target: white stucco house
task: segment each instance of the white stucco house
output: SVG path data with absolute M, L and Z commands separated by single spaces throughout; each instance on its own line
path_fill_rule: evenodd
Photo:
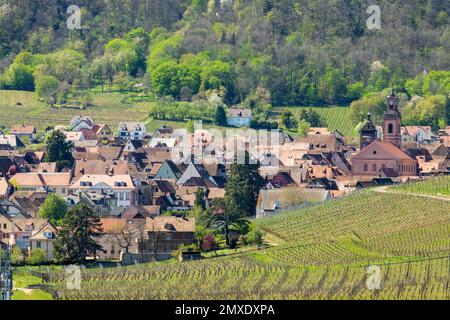
M 252 110 L 250 109 L 236 109 L 232 108 L 234 109 L 228 109 L 227 112 L 227 123 L 229 126 L 242 127 L 249 127 L 251 122 L 253 119 Z
M 123 139 L 138 140 L 142 140 L 146 135 L 147 134 L 145 124 L 141 122 L 123 122 L 119 124 L 118 132 L 119 130 L 119 138 Z

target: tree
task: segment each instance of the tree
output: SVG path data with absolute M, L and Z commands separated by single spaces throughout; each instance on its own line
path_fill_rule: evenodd
M 49 105 L 53 106 L 53 105 L 56 101 L 56 96 L 58 92 L 59 84 L 59 80 L 52 76 L 43 75 L 39 74 L 40 75 L 37 75 L 35 84 L 36 88 L 36 94 L 40 97 L 45 97 L 46 100 Z
M 311 127 L 326 127 L 327 125 L 324 119 L 322 118 L 318 112 L 311 108 L 307 108 L 309 109 L 302 109 L 300 113 L 300 119 L 305 121 L 309 123 Z
M 67 205 L 64 199 L 54 193 L 50 193 L 42 205 L 39 209 L 38 216 L 44 219 L 49 219 L 51 223 L 55 225 L 59 225 L 59 223 L 65 216 L 67 212 Z
M 237 211 L 227 203 L 226 199 L 216 199 L 213 204 L 213 208 L 212 213 L 205 217 L 205 222 L 208 227 L 212 228 L 225 235 L 226 243 L 228 246 L 230 243 L 230 232 L 234 230 L 237 231 L 243 228 L 244 225 L 250 225 L 250 221 L 245 218 Z
M 34 91 L 34 79 L 33 72 L 32 68 L 21 63 L 14 62 L 14 63 L 10 65 L 6 73 L 6 82 L 12 89 L 21 90 Z
M 53 131 L 46 141 L 47 145 L 47 152 L 45 158 L 45 162 L 57 162 L 59 169 L 66 167 L 70 167 L 73 165 L 74 159 L 72 155 L 73 144 L 71 142 L 67 141 L 65 135 L 61 131 L 57 130 Z
M 42 264 L 47 261 L 47 256 L 44 250 L 37 248 L 36 248 L 32 250 L 30 255 L 27 259 L 27 262 L 32 265 L 38 265 Z
M 195 131 L 195 122 L 193 120 L 189 120 L 186 124 L 185 126 L 188 133 L 194 133 Z
M 283 112 L 280 118 L 281 123 L 286 129 L 296 128 L 297 124 L 297 121 L 291 111 L 284 111 Z
M 194 206 L 197 208 L 201 208 L 199 209 L 204 210 L 206 209 L 206 205 L 205 196 L 206 198 L 205 190 L 202 188 L 198 188 L 196 192 L 195 193 L 195 199 Z
M 132 246 L 135 239 L 140 239 L 140 237 L 145 231 L 145 219 L 141 220 L 136 220 L 131 223 L 120 223 L 114 224 L 108 229 L 104 230 L 105 233 L 111 236 L 116 243 L 123 249 L 125 250 L 125 253 L 129 253 L 129 248 Z
M 256 214 L 256 205 L 259 191 L 264 184 L 264 179 L 260 176 L 258 171 L 260 166 L 260 163 L 254 164 L 250 164 L 250 156 L 248 152 L 245 152 L 242 159 L 237 158 L 231 166 L 227 182 L 225 186 L 225 199 L 228 213 L 240 216 L 252 216 Z M 238 160 L 243 160 L 242 163 L 238 163 Z
M 301 121 L 300 119 L 297 130 L 300 136 L 302 137 L 306 137 L 308 134 L 311 127 L 309 123 L 306 121 L 302 119 Z
M 91 254 L 95 256 L 97 251 L 103 249 L 93 238 L 99 236 L 103 231 L 100 216 L 84 204 L 78 204 L 70 210 L 62 220 L 60 224 L 60 229 L 54 245 L 54 253 L 56 258 L 61 261 L 73 263 L 85 263 L 87 256 Z
M 17 265 L 22 265 L 25 261 L 25 257 L 24 253 L 20 247 L 16 246 L 14 246 L 11 251 L 11 260 L 12 264 Z
M 221 105 L 219 105 L 216 109 L 214 120 L 215 124 L 219 126 L 225 126 L 227 125 L 227 121 L 226 114 L 224 107 Z

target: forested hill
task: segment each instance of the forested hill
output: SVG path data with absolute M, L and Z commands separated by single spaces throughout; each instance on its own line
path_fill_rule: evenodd
M 199 93 L 212 89 L 222 90 L 227 103 L 238 103 L 255 94 L 268 93 L 273 105 L 339 104 L 348 103 L 369 92 L 378 92 L 393 86 L 404 89 L 406 81 L 431 70 L 450 70 L 450 37 L 448 0 L 380 0 L 376 2 L 381 8 L 381 30 L 369 30 L 365 24 L 369 16 L 367 9 L 374 1 L 352 0 L 88 0 L 81 1 L 49 0 L 0 0 L 0 56 L 5 73 L 0 83 L 4 88 L 23 89 L 35 89 L 31 82 L 44 73 L 70 85 L 81 82 L 90 84 L 111 83 L 118 77 L 142 78 L 158 96 L 172 96 L 176 99 L 187 99 Z M 27 67 L 29 84 L 14 83 L 14 71 L 9 64 L 22 49 L 30 52 L 34 57 L 23 56 L 16 62 Z M 70 31 L 66 28 L 66 7 L 74 2 L 82 8 L 82 29 Z M 58 60 L 58 54 L 75 63 L 79 80 L 57 72 L 48 59 Z M 445 94 L 446 88 L 433 88 L 432 94 Z M 38 68 L 41 64 L 50 66 Z

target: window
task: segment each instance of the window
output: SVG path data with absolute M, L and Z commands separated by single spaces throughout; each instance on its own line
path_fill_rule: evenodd
M 394 133 L 394 127 L 392 123 L 391 122 L 388 126 L 388 133 L 390 134 Z
M 166 240 L 172 240 L 172 234 L 168 233 L 166 235 Z
M 375 173 L 377 170 L 377 164 L 373 164 L 372 167 L 372 169 Z
M 3 229 L 6 229 L 7 228 L 7 224 L 5 224 L 7 223 L 3 224 Z
M 37 240 L 36 245 L 37 248 L 41 248 L 41 243 L 42 242 L 38 241 Z
M 364 164 L 364 171 L 367 172 L 368 170 L 368 164 Z
M 130 201 L 131 197 L 130 193 L 126 193 L 125 195 L 125 199 L 126 201 Z

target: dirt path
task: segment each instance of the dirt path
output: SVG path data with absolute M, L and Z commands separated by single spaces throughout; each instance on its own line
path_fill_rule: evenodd
M 383 187 L 379 187 L 372 189 L 377 192 L 384 193 L 399 194 L 415 196 L 420 197 L 430 198 L 440 200 L 449 201 L 450 203 L 450 198 L 443 197 L 430 195 L 417 193 L 403 192 L 398 192 L 390 190 L 387 190 L 388 187 L 386 186 L 381 186 Z

